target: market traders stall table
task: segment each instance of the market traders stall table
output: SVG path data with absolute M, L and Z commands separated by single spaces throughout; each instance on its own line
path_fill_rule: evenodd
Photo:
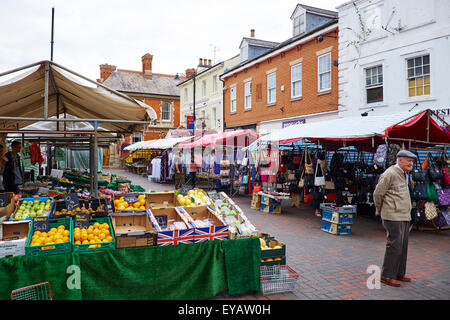
M 208 299 L 226 290 L 231 294 L 239 294 L 248 291 L 260 291 L 260 242 L 257 237 L 231 240 L 218 240 L 172 246 L 156 247 L 129 248 L 84 254 L 73 253 L 31 258 L 18 256 L 0 259 L 0 299 L 10 300 L 12 290 L 33 284 L 47 281 L 51 283 L 53 300 L 105 299 L 190 299 Z

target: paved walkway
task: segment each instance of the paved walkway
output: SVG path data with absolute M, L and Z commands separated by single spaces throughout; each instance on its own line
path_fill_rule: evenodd
M 287 264 L 299 273 L 300 277 L 293 293 L 273 294 L 264 296 L 259 293 L 249 293 L 232 297 L 224 293 L 218 295 L 214 299 L 270 299 L 345 300 L 350 299 L 385 300 L 450 299 L 450 230 L 439 232 L 421 232 L 413 230 L 410 235 L 407 271 L 407 275 L 413 277 L 413 283 L 403 283 L 398 289 L 381 284 L 381 289 L 368 289 L 367 280 L 371 274 L 367 273 L 367 268 L 371 265 L 382 266 L 386 240 L 384 227 L 380 223 L 365 217 L 356 217 L 351 234 L 346 236 L 336 236 L 323 232 L 320 228 L 321 218 L 315 216 L 311 208 L 299 209 L 290 207 L 289 201 L 283 204 L 282 215 L 270 215 L 250 208 L 251 196 L 233 198 L 259 231 L 269 233 L 281 242 L 286 244 L 287 256 Z M 173 185 L 153 183 L 146 178 L 121 170 L 109 170 L 117 174 L 126 176 L 136 184 L 140 185 L 147 190 L 173 190 Z

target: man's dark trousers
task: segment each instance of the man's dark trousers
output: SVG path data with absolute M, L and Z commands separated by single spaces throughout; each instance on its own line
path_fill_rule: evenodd
M 410 221 L 397 221 L 383 220 L 383 225 L 387 232 L 387 243 L 381 275 L 385 277 L 395 279 L 399 276 L 405 276 L 406 270 L 407 259 L 408 241 L 410 229 Z

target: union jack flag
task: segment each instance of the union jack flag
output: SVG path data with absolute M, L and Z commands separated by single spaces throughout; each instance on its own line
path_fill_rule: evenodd
M 176 245 L 182 243 L 186 244 L 193 243 L 194 231 L 194 229 L 187 229 L 181 230 L 175 229 L 177 230 L 169 231 L 164 231 L 158 232 L 158 235 L 157 246 L 159 246 Z
M 224 240 L 228 239 L 228 226 L 221 226 L 211 225 L 210 227 L 202 228 L 198 228 L 194 229 L 195 231 L 193 239 L 193 242 L 201 242 L 209 240 L 213 240 L 217 239 L 220 240 Z

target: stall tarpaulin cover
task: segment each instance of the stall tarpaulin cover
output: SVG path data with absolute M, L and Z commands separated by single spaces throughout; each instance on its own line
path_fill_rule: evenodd
M 181 149 L 182 148 L 208 147 L 214 149 L 218 145 L 227 145 L 234 146 L 236 141 L 237 146 L 243 147 L 252 143 L 259 138 L 259 134 L 249 129 L 242 130 L 230 131 L 216 134 L 212 134 L 206 135 L 192 142 L 182 143 L 178 145 Z
M 302 139 L 306 139 L 312 142 L 320 141 L 326 143 L 335 144 L 342 148 L 342 141 L 347 141 L 352 144 L 356 144 L 370 146 L 372 143 L 372 138 L 375 143 L 382 143 L 385 137 L 409 139 L 413 139 L 425 141 L 427 136 L 426 131 L 428 117 L 425 115 L 431 110 L 425 110 L 417 113 L 405 112 L 393 114 L 381 115 L 357 116 L 321 121 L 307 123 L 299 125 L 295 125 L 272 132 L 260 138 L 253 143 L 261 145 L 277 142 L 280 144 L 288 144 Z M 449 142 L 450 136 L 430 116 L 430 142 L 434 141 L 442 143 Z

